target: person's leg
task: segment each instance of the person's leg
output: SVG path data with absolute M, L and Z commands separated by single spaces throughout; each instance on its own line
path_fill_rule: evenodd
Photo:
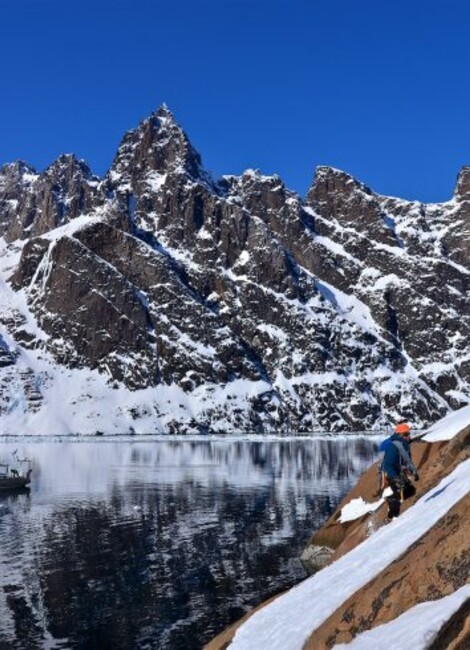
M 415 495 L 416 493 L 416 489 L 414 485 L 409 481 L 405 479 L 403 490 L 404 498 L 407 499 Z
M 400 498 L 400 486 L 394 479 L 388 479 L 389 485 L 392 490 L 392 496 L 387 497 L 388 509 L 388 518 L 391 519 L 395 517 L 399 516 L 400 512 L 401 499 Z

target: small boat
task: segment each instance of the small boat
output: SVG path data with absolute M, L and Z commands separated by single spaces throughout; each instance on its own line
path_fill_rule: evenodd
M 23 488 L 29 484 L 32 471 L 31 466 L 31 462 L 28 458 L 20 459 L 17 456 L 17 451 L 13 452 L 14 463 L 15 467 L 10 467 L 10 465 L 5 463 L 0 463 L 0 491 L 5 489 L 9 490 Z

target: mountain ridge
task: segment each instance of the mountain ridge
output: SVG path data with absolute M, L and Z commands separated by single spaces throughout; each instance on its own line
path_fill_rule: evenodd
M 461 168 L 453 200 L 431 205 L 380 196 L 345 172 L 329 167 L 319 166 L 305 202 L 278 178 L 252 170 L 214 180 L 203 168 L 201 158 L 167 107 L 162 107 L 125 134 L 107 174 L 99 179 L 84 162 L 67 153 L 39 174 L 23 162 L 3 166 L 0 171 L 0 235 L 4 240 L 3 257 L 13 262 L 2 272 L 5 301 L 11 303 L 2 316 L 0 334 L 17 352 L 38 349 L 48 356 L 49 375 L 81 369 L 97 370 L 108 386 L 136 392 L 178 386 L 177 404 L 162 418 L 160 397 L 154 397 L 145 426 L 152 430 L 191 431 L 205 430 L 292 431 L 379 429 L 398 417 L 409 417 L 419 427 L 470 401 L 470 358 L 465 352 L 470 336 L 468 234 L 470 168 Z M 129 410 L 111 428 L 140 428 Z M 8 404 L 16 400 L 5 388 L 3 414 L 10 414 Z M 34 333 L 23 326 L 30 319 L 35 320 Z M 11 302 L 20 302 L 22 307 L 12 314 Z

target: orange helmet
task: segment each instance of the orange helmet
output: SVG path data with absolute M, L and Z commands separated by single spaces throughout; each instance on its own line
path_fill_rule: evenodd
M 400 423 L 395 426 L 395 432 L 400 435 L 406 435 L 410 433 L 410 426 L 406 423 Z

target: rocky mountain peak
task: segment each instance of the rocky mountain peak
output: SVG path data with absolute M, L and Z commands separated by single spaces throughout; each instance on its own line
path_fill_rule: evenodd
M 93 177 L 93 173 L 87 163 L 83 159 L 79 159 L 72 153 L 66 153 L 61 155 L 46 168 L 44 174 L 49 176 L 56 175 L 64 176 L 77 173 L 81 175 L 85 178 L 90 179 Z
M 220 182 L 220 186 L 224 189 L 224 193 L 234 196 L 239 195 L 247 196 L 254 192 L 265 191 L 276 191 L 285 188 L 283 181 L 278 175 L 263 175 L 259 169 L 247 169 L 240 176 L 228 175 L 223 176 Z
M 36 181 L 39 175 L 34 168 L 23 161 L 16 161 L 16 162 L 4 165 L 0 169 L 0 192 L 4 199 L 13 198 L 17 198 L 18 192 L 22 190 L 19 188 L 26 188 Z M 11 194 L 11 197 L 7 196 Z
M 464 201 L 470 200 L 470 166 L 463 166 L 460 171 L 457 178 L 456 187 L 454 193 L 455 198 L 461 201 L 466 200 Z
M 176 121 L 173 115 L 166 105 L 162 106 L 141 122 L 137 128 L 128 132 L 122 141 L 109 173 L 109 178 L 112 184 L 130 191 L 149 175 L 164 175 L 168 173 L 184 174 L 194 180 L 208 181 L 208 175 L 203 171 L 201 158 L 198 152 L 194 149 L 185 133 Z
M 317 220 L 320 234 L 327 234 L 329 228 L 327 224 L 336 223 L 343 228 L 348 228 L 352 227 L 381 243 L 386 245 L 397 246 L 398 242 L 393 226 L 384 213 L 380 197 L 368 187 L 347 173 L 328 166 L 321 166 L 316 169 L 313 185 L 308 193 L 306 202 L 325 223 Z M 360 254 L 365 253 L 365 249 Z
M 268 221 L 273 213 L 283 212 L 288 199 L 300 200 L 297 194 L 287 190 L 281 178 L 277 175 L 264 175 L 257 169 L 248 169 L 240 176 L 223 176 L 220 185 L 227 199 L 233 203 L 241 204 L 252 215 Z
M 33 168 L 23 161 L 18 161 L 3 166 L 0 170 L 0 235 L 6 234 L 15 220 L 17 220 L 17 212 L 23 202 L 27 202 L 31 196 L 32 188 L 36 185 L 39 175 Z
M 307 195 L 307 203 L 311 204 L 325 199 L 325 197 L 339 193 L 343 195 L 348 195 L 356 192 L 360 192 L 369 196 L 374 193 L 366 185 L 360 182 L 348 173 L 330 166 L 318 166 L 315 171 L 314 179 L 311 187 Z
M 271 175 L 263 175 L 259 169 L 246 169 L 240 178 L 242 184 L 246 186 L 258 186 L 262 184 L 265 184 L 271 187 L 276 187 L 283 186 L 283 183 L 281 179 L 277 174 Z
M 80 160 L 73 154 L 62 154 L 52 163 L 47 167 L 41 176 L 41 181 L 46 184 L 50 184 L 51 189 L 66 200 L 68 195 L 74 195 L 84 183 L 96 187 L 99 182 L 99 178 L 94 176 L 89 166 L 84 160 Z
M 179 128 L 173 113 L 169 108 L 166 103 L 162 103 L 162 105 L 153 113 L 163 124 L 166 120 L 167 123 L 172 123 Z
M 93 175 L 85 161 L 79 160 L 72 154 L 63 154 L 53 162 L 40 174 L 27 164 L 20 161 L 12 165 L 4 166 L 0 172 L 0 231 L 8 241 L 45 233 L 82 214 L 90 212 L 98 202 L 99 187 L 99 179 Z

